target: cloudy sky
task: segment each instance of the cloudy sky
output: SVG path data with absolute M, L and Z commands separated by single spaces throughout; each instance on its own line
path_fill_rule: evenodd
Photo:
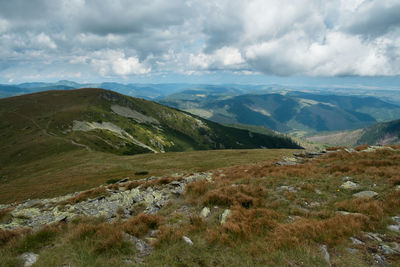
M 400 0 L 209 0 L 0 0 L 0 83 L 11 83 L 30 81 L 53 81 L 68 79 L 77 81 L 160 82 L 210 81 L 223 82 L 237 82 L 322 81 L 328 83 L 346 80 L 359 81 L 389 80 L 395 83 L 400 81 Z

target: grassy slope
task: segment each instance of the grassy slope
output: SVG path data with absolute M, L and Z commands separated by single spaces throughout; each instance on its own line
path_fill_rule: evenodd
M 374 124 L 366 128 L 349 131 L 337 132 L 333 133 L 319 134 L 308 137 L 307 140 L 314 142 L 323 143 L 331 145 L 347 145 L 351 146 L 365 144 L 374 145 L 379 144 L 383 144 L 383 145 L 399 143 L 400 141 L 400 120 L 396 120 L 394 121 L 386 122 Z
M 51 91 L 9 98 L 0 100 L 0 148 L 5 152 L 0 155 L 0 165 L 8 164 L 12 161 L 19 161 L 23 162 L 64 152 L 86 148 L 94 150 L 119 154 L 136 154 L 150 151 L 132 144 L 105 130 L 99 130 L 87 132 L 79 131 L 71 131 L 73 120 L 93 122 L 111 122 L 127 132 L 143 143 L 155 149 L 160 150 L 154 143 L 155 139 L 164 146 L 165 151 L 182 151 L 219 148 L 223 147 L 228 148 L 297 147 L 291 140 L 257 134 L 252 138 L 248 138 L 248 132 L 233 129 L 202 120 L 168 107 L 152 102 L 141 99 L 128 97 L 109 91 L 98 89 L 82 89 L 80 90 L 58 91 Z M 126 107 L 157 119 L 161 124 L 140 123 L 132 119 L 115 114 L 111 109 L 112 104 Z
M 327 245 L 332 266 L 375 266 L 374 254 L 382 255 L 390 266 L 399 266 L 400 254 L 385 255 L 380 248 L 381 243 L 389 246 L 400 242 L 400 234 L 387 230 L 387 225 L 394 223 L 390 217 L 400 214 L 400 191 L 395 189 L 400 183 L 399 170 L 400 151 L 380 150 L 374 152 L 349 153 L 345 152 L 332 153 L 299 166 L 274 166 L 274 153 L 268 154 L 271 158 L 257 164 L 228 167 L 214 171 L 212 183 L 201 181 L 190 184 L 185 194 L 161 209 L 158 215 L 137 215 L 126 221 L 118 220 L 112 223 L 105 223 L 100 219 L 78 220 L 69 224 L 61 223 L 30 234 L 3 233 L 0 245 L 0 266 L 18 265 L 18 255 L 29 250 L 41 254 L 37 266 L 59 266 L 65 264 L 81 266 L 127 266 L 126 259 L 134 260 L 138 253 L 133 246 L 123 241 L 122 236 L 123 231 L 144 239 L 151 229 L 159 229 L 153 254 L 144 259 L 144 266 L 327 266 L 320 250 L 321 243 Z M 358 191 L 371 189 L 379 193 L 378 198 L 356 199 L 351 195 Z M 362 187 L 357 190 L 342 190 L 343 176 L 348 176 Z M 233 210 L 225 225 L 220 225 L 218 217 L 227 208 Z M 206 220 L 197 217 L 204 205 L 210 207 L 212 214 Z M 383 240 L 379 242 L 365 237 L 366 232 L 376 232 Z M 185 234 L 194 242 L 193 246 L 188 245 L 181 239 Z M 276 189 L 283 185 L 294 187 L 295 192 Z M 352 244 L 350 237 L 354 237 L 366 243 L 362 245 Z M 354 213 L 349 215 L 340 215 L 336 211 L 345 211 Z M 345 248 L 357 249 L 351 252 Z M 236 156 L 240 159 L 240 150 Z
M 87 189 L 103 183 L 110 179 L 117 179 L 126 177 L 135 178 L 134 172 L 149 171 L 147 176 L 158 175 L 166 175 L 174 173 L 183 173 L 212 170 L 220 167 L 261 162 L 272 159 L 277 160 L 285 155 L 289 155 L 293 150 L 280 149 L 272 150 L 256 149 L 252 150 L 224 150 L 162 153 L 158 154 L 145 154 L 129 156 L 123 156 L 100 152 L 83 150 L 73 151 L 25 163 L 8 164 L 0 170 L 0 203 L 8 203 L 29 198 L 35 198 L 52 197 L 64 194 Z

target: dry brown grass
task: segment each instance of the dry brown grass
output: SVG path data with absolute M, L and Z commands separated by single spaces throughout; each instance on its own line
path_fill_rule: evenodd
M 128 190 L 130 190 L 139 186 L 145 182 L 139 181 L 132 181 L 125 185 L 125 189 Z M 115 189 L 117 189 L 116 187 Z
M 282 218 L 282 215 L 270 209 L 261 208 L 249 209 L 244 208 L 239 205 L 237 205 L 232 208 L 232 213 L 229 217 L 228 220 L 222 227 L 229 233 L 242 238 L 250 238 L 255 235 L 260 235 L 272 229 L 278 225 L 278 220 Z
M 389 179 L 388 182 L 389 183 L 394 186 L 399 185 L 400 185 L 400 176 L 396 175 L 398 176 L 394 176 Z
M 335 206 L 340 210 L 351 212 L 360 213 L 366 215 L 371 219 L 375 221 L 378 221 L 383 217 L 384 213 L 382 202 L 378 200 L 361 198 L 356 198 L 358 199 L 353 199 L 341 201 L 342 202 L 335 203 Z
M 240 205 L 246 208 L 260 205 L 266 196 L 266 191 L 263 186 L 257 185 L 237 185 L 235 186 L 231 185 L 227 185 L 210 191 L 205 194 L 202 199 L 202 203 L 205 205 L 218 205 L 227 206 L 236 205 Z
M 4 223 L 8 221 L 6 220 L 9 220 L 11 215 L 9 214 L 15 209 L 13 208 L 10 208 L 6 209 L 1 209 L 0 212 L 0 223 Z
M 383 207 L 384 211 L 390 215 L 395 215 L 399 213 L 400 211 L 400 191 L 395 191 L 390 193 L 389 193 L 384 200 L 383 205 Z
M 342 150 L 348 148 L 345 146 L 330 146 L 332 147 L 328 147 L 324 150 L 329 151 L 337 151 Z
M 99 254 L 107 252 L 114 250 L 119 250 L 125 246 L 125 244 L 123 241 L 123 237 L 121 229 L 112 225 L 108 224 L 102 224 L 96 232 L 96 236 L 99 237 L 96 241 L 93 247 L 91 248 L 90 253 L 94 253 Z
M 198 199 L 198 198 L 202 196 L 211 188 L 211 184 L 205 180 L 201 180 L 197 181 L 190 183 L 186 186 L 185 197 L 194 201 Z
M 12 230 L 8 230 L 0 229 L 0 247 L 5 245 L 11 241 L 19 238 L 22 236 L 27 234 L 31 232 L 31 230 L 27 228 L 22 228 L 20 229 Z
M 63 205 L 70 204 L 75 204 L 86 200 L 90 198 L 95 198 L 101 196 L 106 196 L 110 194 L 106 191 L 106 187 L 99 187 L 86 191 L 85 191 L 77 195 L 76 196 L 61 202 L 59 204 Z
M 170 183 L 174 181 L 179 181 L 183 179 L 182 177 L 161 177 L 163 178 L 156 179 L 146 182 L 142 184 L 142 188 L 146 189 L 147 188 L 153 186 L 161 185 L 165 185 Z
M 157 234 L 158 239 L 157 240 L 154 244 L 155 246 L 159 246 L 163 244 L 167 244 L 176 242 L 183 239 L 182 238 L 182 237 L 187 234 L 188 230 L 182 227 L 178 226 L 160 226 L 158 236 Z
M 273 244 L 275 248 L 288 247 L 293 247 L 297 245 L 315 242 L 321 244 L 326 244 L 329 246 L 333 246 L 347 239 L 351 236 L 360 231 L 366 225 L 367 217 L 360 215 L 348 215 L 346 216 L 338 215 L 325 220 L 307 219 L 301 218 L 292 223 L 285 224 L 281 224 L 275 228 L 271 235 L 267 237 Z
M 364 144 L 362 145 L 356 146 L 354 149 L 354 150 L 359 151 L 361 151 L 366 149 L 370 146 L 368 144 Z
M 132 235 L 139 237 L 145 235 L 150 229 L 154 229 L 158 228 L 163 221 L 164 219 L 163 217 L 158 215 L 152 214 L 147 214 L 141 213 L 139 215 L 129 219 L 122 225 L 122 229 L 126 232 Z

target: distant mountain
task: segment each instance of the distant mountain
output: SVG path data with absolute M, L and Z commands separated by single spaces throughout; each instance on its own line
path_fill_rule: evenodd
M 308 141 L 319 143 L 324 143 L 330 145 L 351 145 L 351 146 L 364 144 L 375 145 L 386 145 L 391 144 L 400 143 L 400 120 L 396 120 L 392 121 L 373 124 L 365 128 L 351 131 L 347 131 L 315 135 L 307 138 Z
M 101 83 L 78 83 L 66 80 L 63 80 L 53 83 L 36 82 L 30 83 L 24 83 L 13 85 L 0 85 L 0 98 L 11 97 L 11 96 L 51 90 L 65 90 L 69 89 L 92 88 L 100 88 L 112 90 L 126 95 L 148 99 L 156 99 L 186 88 L 190 87 L 192 85 L 180 84 L 125 84 L 109 82 Z
M 231 148 L 300 148 L 291 139 L 275 134 L 266 135 L 244 130 L 227 127 L 147 100 L 125 96 L 111 91 L 100 89 L 81 89 L 77 90 L 49 91 L 8 98 L 0 99 L 0 147 L 1 151 L 0 162 L 35 159 L 71 150 L 82 149 L 107 152 L 118 154 L 132 154 L 152 152 L 179 151 Z
M 259 94 L 225 95 L 221 94 L 217 95 L 202 93 L 198 91 L 189 90 L 168 96 L 159 102 L 163 104 L 185 110 L 189 112 L 220 123 L 237 124 L 235 123 L 262 126 L 281 132 L 295 132 L 299 133 L 307 132 L 335 131 L 362 128 L 380 121 L 394 120 L 400 117 L 400 106 L 388 103 L 373 97 L 323 95 L 299 92 L 288 92 L 284 94 Z

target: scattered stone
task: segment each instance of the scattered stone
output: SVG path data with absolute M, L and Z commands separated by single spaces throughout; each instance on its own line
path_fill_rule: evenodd
M 281 186 L 277 188 L 279 191 L 288 191 L 294 193 L 298 191 L 294 188 L 295 187 L 290 186 Z
M 384 257 L 377 254 L 375 254 L 374 257 L 375 261 L 378 265 L 382 267 L 386 267 L 388 266 Z
M 348 253 L 352 254 L 356 254 L 360 251 L 358 249 L 352 248 L 347 248 L 345 249 Z
M 151 230 L 149 235 L 151 236 L 149 237 L 157 237 L 160 231 L 158 230 Z
M 342 179 L 344 182 L 352 180 L 351 179 L 351 177 L 347 176 L 343 177 Z
M 343 150 L 349 153 L 352 153 L 356 151 L 352 148 L 346 148 Z
M 191 239 L 185 236 L 183 236 L 183 239 L 187 244 L 192 245 L 193 245 L 193 243 Z
M 314 201 L 308 204 L 309 207 L 313 208 L 321 206 L 322 205 L 318 202 Z
M 278 166 L 284 166 L 291 165 L 295 165 L 299 164 L 297 162 L 289 161 L 281 161 L 274 163 Z
M 395 188 L 396 191 L 400 191 L 400 185 L 397 185 Z
M 204 207 L 200 213 L 200 216 L 204 218 L 206 218 L 210 216 L 211 212 L 209 208 L 208 207 Z
M 315 193 L 319 195 L 323 194 L 322 193 L 322 191 L 318 189 L 315 189 Z
M 385 255 L 398 254 L 399 252 L 391 247 L 387 245 L 383 244 L 381 244 L 380 243 L 379 248 Z
M 350 239 L 354 245 L 364 245 L 366 244 L 362 241 L 354 237 L 350 237 Z
M 106 192 L 105 195 L 92 199 L 85 200 L 71 205 L 61 205 L 62 202 L 76 196 L 83 192 L 77 192 L 63 196 L 49 199 L 44 199 L 28 200 L 20 204 L 15 204 L 14 210 L 10 212 L 11 218 L 7 223 L 0 223 L 0 229 L 14 229 L 22 227 L 30 227 L 34 228 L 64 220 L 69 221 L 76 217 L 104 217 L 109 222 L 113 221 L 119 213 L 121 216 L 121 207 L 123 207 L 123 215 L 128 217 L 133 207 L 144 207 L 144 212 L 148 214 L 152 214 L 156 213 L 173 198 L 183 193 L 188 183 L 203 179 L 211 182 L 211 173 L 197 173 L 190 176 L 185 177 L 178 181 L 174 181 L 168 184 L 151 186 L 145 190 L 140 186 L 122 191 L 115 191 L 111 190 Z M 140 180 L 145 182 L 152 180 L 160 179 L 160 177 L 151 177 Z
M 23 253 L 20 257 L 24 262 L 24 267 L 29 267 L 31 266 L 38 260 L 39 256 L 40 255 L 30 252 L 26 252 L 28 253 Z
M 231 210 L 229 209 L 225 209 L 223 213 L 221 214 L 220 219 L 220 223 L 221 225 L 225 224 L 228 218 L 231 213 Z
M 396 216 L 392 217 L 393 220 L 398 224 L 400 224 L 400 216 Z
M 320 248 L 321 251 L 324 258 L 324 259 L 328 265 L 329 266 L 331 266 L 330 257 L 327 246 L 325 245 L 321 245 Z
M 359 192 L 355 194 L 353 194 L 353 197 L 360 198 L 372 198 L 378 195 L 378 193 L 373 191 L 363 191 Z
M 123 233 L 123 239 L 133 244 L 138 252 L 140 257 L 142 257 L 150 255 L 153 251 L 153 247 L 147 244 L 145 241 L 134 236 L 126 233 Z
M 375 233 L 369 232 L 365 234 L 365 237 L 369 238 L 371 240 L 375 241 L 382 242 L 382 240 L 379 236 L 379 234 Z
M 363 216 L 364 215 L 360 213 L 356 213 L 344 211 L 336 211 L 337 214 L 346 216 L 349 215 L 359 216 Z
M 388 229 L 395 232 L 399 232 L 400 234 L 400 225 L 390 225 L 386 228 Z
M 340 187 L 344 189 L 358 189 L 360 186 L 357 184 L 351 181 L 346 181 L 348 182 L 343 183 Z

